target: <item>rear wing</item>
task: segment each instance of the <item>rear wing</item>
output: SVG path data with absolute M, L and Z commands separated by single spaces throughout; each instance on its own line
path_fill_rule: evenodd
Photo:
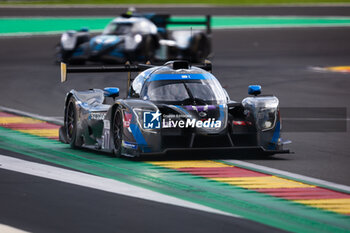
M 172 20 L 170 14 L 163 14 L 143 13 L 134 13 L 130 15 L 126 14 L 122 14 L 122 17 L 128 18 L 129 17 L 139 17 L 146 18 L 151 21 L 159 28 L 167 28 L 168 25 L 181 25 L 185 26 L 196 25 L 205 26 L 206 28 L 206 32 L 207 34 L 211 34 L 211 17 L 210 15 L 206 15 L 203 19 L 197 20 L 190 19 L 182 20 Z
M 67 81 L 67 73 L 95 73 L 116 72 L 126 72 L 130 74 L 132 72 L 141 72 L 150 68 L 164 66 L 168 65 L 172 65 L 174 69 L 179 69 L 188 67 L 193 66 L 203 69 L 210 72 L 212 71 L 212 67 L 211 63 L 208 59 L 202 64 L 190 64 L 186 61 L 182 61 L 178 60 L 179 61 L 174 61 L 168 62 L 163 65 L 158 66 L 156 65 L 151 65 L 150 63 L 144 64 L 131 65 L 129 62 L 126 62 L 125 65 L 113 66 L 69 66 L 65 63 L 61 62 L 61 81 L 62 83 Z
M 62 83 L 67 81 L 67 73 L 94 73 L 115 72 L 129 72 L 127 73 L 136 72 L 140 72 L 147 69 L 153 67 L 148 65 L 143 66 L 139 65 L 131 65 L 128 63 L 122 66 L 93 66 L 95 67 L 89 66 L 69 66 L 68 67 L 66 63 L 61 62 L 61 81 Z
M 127 87 L 126 91 L 128 92 L 128 90 L 131 84 L 132 79 L 131 78 L 131 72 L 140 72 L 153 67 L 153 66 L 145 64 L 136 65 L 132 65 L 128 62 L 123 66 L 111 66 L 105 67 L 107 66 L 86 67 L 70 67 L 72 66 L 67 67 L 67 64 L 61 62 L 61 83 L 66 82 L 67 80 L 67 73 L 94 73 L 115 72 L 126 72 L 128 73 L 127 82 Z
M 151 65 L 150 63 L 144 64 L 131 65 L 130 62 L 126 62 L 125 65 L 113 66 L 69 66 L 65 63 L 61 62 L 61 83 L 66 82 L 68 73 L 94 73 L 117 72 L 127 72 L 127 92 L 130 87 L 132 80 L 131 76 L 131 72 L 141 72 L 148 69 L 155 67 L 160 67 L 162 66 Z M 205 70 L 211 72 L 212 70 L 212 66 L 210 61 L 206 60 L 203 64 L 195 64 L 191 65 L 186 61 L 173 61 L 165 63 L 164 66 L 168 65 L 172 65 L 173 69 L 185 69 L 191 67 L 189 66 L 194 66 Z
M 171 19 L 170 17 L 167 19 L 166 26 L 169 25 L 201 25 L 206 27 L 206 32 L 207 34 L 211 34 L 211 17 L 210 15 L 206 15 L 204 20 L 180 20 L 176 21 Z

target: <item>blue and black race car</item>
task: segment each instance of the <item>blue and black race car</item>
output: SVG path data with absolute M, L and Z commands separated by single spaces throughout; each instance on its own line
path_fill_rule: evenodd
M 116 18 L 108 24 L 101 35 L 91 36 L 88 30 L 84 28 L 78 31 L 71 30 L 62 34 L 61 39 L 56 49 L 56 61 L 74 64 L 82 64 L 88 61 L 107 63 L 118 63 L 123 64 L 127 61 L 135 62 L 160 61 L 179 59 L 191 60 L 193 62 L 201 62 L 208 57 L 211 52 L 211 39 L 210 16 L 207 16 L 205 21 L 190 21 L 172 22 L 169 15 L 130 13 Z M 167 30 L 168 24 L 193 25 L 206 25 L 206 32 L 199 30 Z
M 252 95 L 239 102 L 232 101 L 219 82 L 211 72 L 211 63 L 198 66 L 191 66 L 187 61 L 170 61 L 161 66 L 141 65 L 130 65 L 115 67 L 68 67 L 62 62 L 61 67 L 61 82 L 67 81 L 67 73 L 92 72 L 128 72 L 128 90 L 125 98 L 118 98 L 120 89 L 113 87 L 108 87 L 103 90 L 97 89 L 92 89 L 85 91 L 72 90 L 67 94 L 65 102 L 64 126 L 60 128 L 60 141 L 71 144 L 71 148 L 85 147 L 112 153 L 118 156 L 139 156 L 143 155 L 189 153 L 212 154 L 253 153 L 272 154 L 290 152 L 283 149 L 283 142 L 281 138 L 281 122 L 279 110 L 279 100 L 274 96 L 259 96 L 262 87 L 255 85 L 249 86 L 248 93 Z M 130 72 L 140 72 L 135 79 L 131 79 Z

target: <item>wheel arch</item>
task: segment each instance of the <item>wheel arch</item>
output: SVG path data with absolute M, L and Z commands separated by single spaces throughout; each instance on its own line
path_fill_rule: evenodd
M 72 93 L 68 94 L 65 101 L 64 122 L 64 130 L 63 130 L 66 134 L 67 144 L 68 142 L 73 149 L 81 147 L 84 143 L 81 132 L 82 132 L 79 125 L 78 120 L 79 122 L 79 110 L 77 106 L 76 99 Z M 68 138 L 68 132 L 67 117 L 69 113 L 68 113 L 71 103 L 73 107 L 74 116 L 74 120 L 72 124 L 74 125 L 72 135 L 71 134 Z
M 124 108 L 125 108 L 124 104 L 122 102 L 118 102 L 114 104 L 113 104 L 110 109 L 107 113 L 106 118 L 109 119 L 110 123 L 111 136 L 113 134 L 112 130 L 114 126 L 114 117 L 116 112 L 119 107 Z
M 64 124 L 66 128 L 66 116 L 68 104 L 73 95 L 73 92 L 71 91 L 68 93 L 67 94 L 65 99 L 64 108 Z

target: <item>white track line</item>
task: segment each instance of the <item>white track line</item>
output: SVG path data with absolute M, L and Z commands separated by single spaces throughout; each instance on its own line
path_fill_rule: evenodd
M 221 8 L 227 7 L 227 6 L 207 4 L 45 4 L 37 5 L 17 4 L 19 5 L 15 4 L 13 5 L 0 5 L 2 9 L 3 8 L 17 8 L 22 9 L 20 8 L 31 9 L 69 9 L 73 8 L 78 9 L 83 9 L 110 8 L 114 8 L 119 10 L 121 8 L 125 8 L 126 11 L 129 7 L 136 7 L 136 9 L 141 8 L 197 8 L 210 8 L 214 7 Z M 350 4 L 346 5 L 347 4 L 339 5 L 340 6 L 350 6 Z
M 15 109 L 2 106 L 0 106 L 0 111 L 2 111 L 19 115 L 34 118 L 40 120 L 41 120 L 53 123 L 59 125 L 63 125 L 64 122 L 61 117 L 49 117 L 40 115 L 27 112 Z
M 25 32 L 7 33 L 1 33 L 0 36 L 1 38 L 16 37 L 22 37 L 39 36 L 51 36 L 60 35 L 68 30 L 62 30 L 60 31 L 56 31 L 38 32 Z M 104 30 L 102 29 L 98 30 L 88 30 L 93 33 L 101 32 Z
M 240 7 L 248 9 L 251 8 L 273 8 L 277 7 L 280 8 L 289 8 L 293 7 L 300 8 L 326 7 L 350 7 L 350 3 L 342 3 L 294 3 L 270 4 L 266 5 L 266 4 L 243 5 L 236 4 L 238 5 L 226 5 L 204 4 L 47 4 L 33 5 L 21 4 L 5 5 L 1 5 L 2 8 L 26 8 L 30 9 L 43 8 L 64 8 L 62 9 L 69 8 L 83 8 L 81 9 L 88 8 L 117 8 L 115 9 L 123 8 L 136 7 L 136 9 L 141 8 L 197 8 L 201 7 L 206 8 L 219 8 L 236 7 Z
M 0 232 L 3 233 L 28 233 L 28 232 L 12 227 L 7 225 L 1 224 L 0 225 Z
M 234 164 L 240 165 L 249 169 L 249 168 L 254 169 L 271 174 L 280 175 L 294 179 L 312 183 L 318 185 L 336 189 L 341 190 L 346 192 L 350 192 L 350 186 L 348 186 L 331 182 L 315 178 L 305 176 L 289 172 L 276 169 L 264 166 L 237 160 L 223 160 L 223 161 Z
M 27 161 L 3 155 L 0 155 L 0 168 L 26 174 L 45 178 L 81 186 L 118 194 L 147 200 L 167 204 L 203 211 L 211 213 L 241 218 L 240 216 L 231 214 L 221 211 L 202 205 L 194 203 L 146 189 L 111 179 L 96 176 L 47 165 Z

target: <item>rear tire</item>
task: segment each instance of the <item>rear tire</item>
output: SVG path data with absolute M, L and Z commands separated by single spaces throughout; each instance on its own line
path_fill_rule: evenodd
M 55 48 L 55 64 L 61 64 L 59 63 L 63 62 L 62 55 L 62 49 L 60 44 L 57 44 Z
M 115 113 L 114 115 L 113 122 L 113 132 L 112 130 L 113 135 L 114 149 L 114 154 L 117 156 L 115 157 L 120 157 L 123 155 L 121 154 L 122 148 L 123 129 L 123 116 L 121 108 L 118 108 Z
M 196 34 L 192 39 L 190 50 L 191 57 L 193 62 L 198 63 L 202 63 L 208 56 L 210 52 L 210 43 L 205 35 L 200 34 Z
M 153 63 L 155 55 L 156 45 L 154 38 L 151 35 L 147 35 L 144 40 L 145 40 L 144 45 L 144 50 L 145 62 L 150 61 L 152 63 Z
M 82 139 L 81 137 L 77 135 L 77 113 L 74 99 L 72 97 L 67 104 L 65 119 L 65 122 L 64 122 L 66 130 L 66 135 L 67 143 L 69 143 L 71 148 L 76 148 L 81 147 L 82 143 Z

